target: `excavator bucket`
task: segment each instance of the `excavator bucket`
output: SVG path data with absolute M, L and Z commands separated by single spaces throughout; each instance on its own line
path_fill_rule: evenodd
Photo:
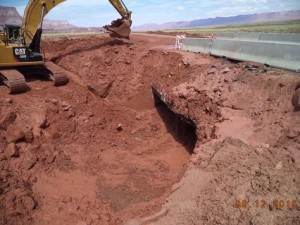
M 106 25 L 102 28 L 104 28 L 109 31 L 111 36 L 114 37 L 126 38 L 129 39 L 129 36 L 131 32 L 131 21 L 124 19 L 118 19 L 113 21 L 112 21 L 111 25 Z

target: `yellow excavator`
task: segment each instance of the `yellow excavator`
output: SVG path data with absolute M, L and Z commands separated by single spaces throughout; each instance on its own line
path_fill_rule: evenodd
M 27 86 L 25 77 L 35 76 L 46 77 L 53 82 L 55 86 L 59 86 L 67 84 L 69 80 L 63 69 L 51 62 L 46 62 L 40 50 L 40 44 L 41 40 L 43 19 L 48 14 L 50 10 L 66 0 L 29 0 L 29 1 L 25 10 L 21 26 L 11 25 L 4 24 L 2 32 L 0 30 L 0 82 L 7 86 L 10 94 L 13 94 L 26 91 L 30 88 Z M 128 10 L 122 0 L 109 0 L 109 1 L 123 18 L 115 20 L 109 25 L 103 27 L 114 37 L 126 38 L 128 39 L 131 32 L 130 28 L 132 23 L 131 18 L 131 11 Z

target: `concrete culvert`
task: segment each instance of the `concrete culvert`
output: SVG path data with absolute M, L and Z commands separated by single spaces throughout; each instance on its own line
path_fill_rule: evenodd
M 191 154 L 192 154 L 194 149 L 197 142 L 196 127 L 195 123 L 191 120 L 187 118 L 180 114 L 173 112 L 167 105 L 164 101 L 162 101 L 156 90 L 153 87 L 153 97 L 155 104 L 156 108 L 158 112 L 165 124 L 168 130 L 172 135 L 175 139 L 177 141 L 184 145 L 187 151 Z

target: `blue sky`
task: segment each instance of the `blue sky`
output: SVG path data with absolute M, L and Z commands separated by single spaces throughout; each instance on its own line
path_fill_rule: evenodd
M 214 17 L 229 16 L 266 12 L 291 10 L 300 9 L 300 0 L 185 0 L 187 1 L 171 0 L 167 1 L 161 0 L 122 0 L 133 13 L 133 22 L 135 27 L 146 23 L 159 23 L 194 20 Z M 108 24 L 119 16 L 108 0 L 66 0 L 65 2 L 55 8 L 47 15 L 46 19 L 63 20 L 67 20 L 72 24 L 79 26 L 100 26 Z M 15 6 L 21 15 L 23 15 L 24 9 L 28 1 L 26 0 L 0 0 L 0 5 L 11 6 Z

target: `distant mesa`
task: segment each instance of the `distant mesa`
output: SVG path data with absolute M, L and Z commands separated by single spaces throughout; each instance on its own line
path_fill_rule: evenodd
M 300 20 L 300 10 L 294 10 L 290 11 L 283 11 L 279 12 L 261 13 L 257 14 L 241 15 L 229 17 L 219 17 L 206 19 L 202 19 L 190 21 L 172 22 L 165 23 L 161 24 L 146 24 L 139 26 L 133 27 L 133 31 L 153 31 L 169 29 L 189 28 L 205 26 L 225 25 L 234 24 L 245 24 L 263 22 L 281 21 L 296 20 Z
M 8 7 L 0 6 L 0 25 L 9 24 L 20 24 L 22 20 L 22 18 L 17 11 L 16 8 L 12 7 Z
M 294 10 L 290 11 L 286 11 L 265 13 L 233 16 L 231 17 L 218 17 L 214 18 L 202 19 L 190 21 L 171 22 L 160 24 L 146 24 L 139 26 L 133 27 L 133 31 L 153 31 L 169 29 L 174 29 L 189 28 L 205 26 L 225 25 L 234 24 L 245 24 L 263 22 L 281 21 L 296 20 L 300 20 L 300 10 Z M 68 31 L 75 32 L 94 32 L 103 31 L 103 28 L 99 27 L 95 27 L 87 28 L 77 27 L 71 24 L 65 20 L 49 20 L 45 19 L 43 25 L 44 30 L 47 32 Z M 15 7 L 0 6 L 0 25 L 9 24 L 21 24 L 22 18 L 17 11 Z
M 43 23 L 43 28 L 46 29 L 60 30 L 73 29 L 78 27 L 76 26 L 71 24 L 66 20 L 51 20 L 45 19 Z
M 13 24 L 20 25 L 22 22 L 22 15 L 21 17 L 15 7 L 12 7 L 0 6 L 0 25 L 9 24 Z M 78 28 L 76 26 L 69 23 L 68 21 L 64 20 L 51 20 L 45 19 L 43 24 L 43 28 L 46 30 L 63 30 L 74 29 Z

